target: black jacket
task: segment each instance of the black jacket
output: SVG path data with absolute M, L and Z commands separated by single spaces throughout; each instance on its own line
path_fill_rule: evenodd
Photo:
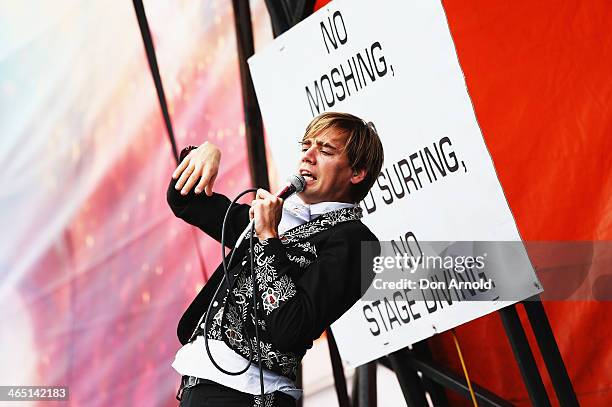
M 362 211 L 357 207 L 332 211 L 284 233 L 279 239 L 255 240 L 254 251 L 256 277 L 258 284 L 260 339 L 262 350 L 262 361 L 267 368 L 294 380 L 297 367 L 306 351 L 328 326 L 336 320 L 360 298 L 362 292 L 361 241 L 378 241 L 375 235 L 359 220 Z M 248 240 L 244 241 L 236 255 L 230 271 L 236 305 L 227 301 L 227 284 L 220 291 L 217 306 L 211 310 L 208 337 L 221 340 L 240 355 L 248 359 L 250 349 L 255 349 L 254 320 L 251 316 L 253 287 L 247 254 Z M 230 202 L 225 196 L 217 194 L 209 197 L 204 194 L 196 195 L 192 192 L 184 196 L 174 189 L 174 179 L 169 186 L 167 194 L 168 203 L 176 216 L 199 228 L 220 242 L 222 221 Z M 180 342 L 184 345 L 193 337 L 217 287 L 222 280 L 223 270 L 221 264 L 184 313 L 179 323 L 177 331 Z M 226 245 L 231 248 L 248 223 L 249 205 L 238 205 L 232 209 L 226 229 Z M 243 334 L 244 328 L 250 334 L 251 344 Z M 372 265 L 371 257 L 362 263 Z M 255 351 L 253 360 L 258 361 Z

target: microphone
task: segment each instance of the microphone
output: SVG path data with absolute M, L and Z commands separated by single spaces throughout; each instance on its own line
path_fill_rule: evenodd
M 285 199 L 296 193 L 302 192 L 306 186 L 306 179 L 301 175 L 297 174 L 289 177 L 286 183 L 280 191 L 276 193 L 276 197 L 284 200 Z M 255 219 L 252 219 L 248 225 L 239 237 L 234 247 L 236 248 L 239 247 L 254 223 Z
M 305 178 L 301 175 L 292 175 L 287 179 L 287 183 L 285 185 L 276 195 L 279 198 L 284 200 L 295 193 L 302 192 L 306 186 L 306 182 Z

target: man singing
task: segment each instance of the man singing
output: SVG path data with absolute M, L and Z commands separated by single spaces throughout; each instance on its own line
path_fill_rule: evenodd
M 301 157 L 296 171 L 306 179 L 305 191 L 283 200 L 260 188 L 251 205 L 236 205 L 230 213 L 225 233 L 225 245 L 232 248 L 251 218 L 255 220 L 254 259 L 257 293 L 252 282 L 247 240 L 239 245 L 230 271 L 230 286 L 223 278 L 223 266 L 219 266 L 182 316 L 177 331 L 180 342 L 184 345 L 177 353 L 173 366 L 183 377 L 179 392 L 180 406 L 293 406 L 302 393 L 294 384 L 297 368 L 306 351 L 325 329 L 354 304 L 361 296 L 361 241 L 377 241 L 376 236 L 360 221 L 361 209 L 357 203 L 365 197 L 379 175 L 383 161 L 383 148 L 373 124 L 346 113 L 324 113 L 310 122 L 301 141 Z M 212 192 L 222 154 L 216 146 L 206 142 L 197 148 L 189 147 L 182 152 L 180 165 L 174 171 L 167 195 L 168 202 L 175 215 L 220 241 L 223 218 L 230 203 L 227 197 Z M 205 335 L 214 361 L 225 370 L 241 371 L 252 354 L 253 364 L 241 375 L 229 375 L 218 370 L 210 359 L 204 345 Z M 265 401 L 260 398 L 260 372 L 263 376 Z M 253 294 L 258 304 L 258 321 L 253 316 Z M 257 345 L 261 347 L 262 372 L 258 368 Z M 206 332 L 204 321 L 209 304 L 211 309 Z M 212 297 L 223 280 L 223 284 L 211 306 Z M 255 323 L 259 330 L 259 345 L 255 339 Z

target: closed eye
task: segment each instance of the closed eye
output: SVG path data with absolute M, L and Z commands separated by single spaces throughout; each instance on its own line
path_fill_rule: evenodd
M 301 152 L 303 152 L 307 151 L 310 147 L 311 143 L 310 142 L 306 142 L 300 141 L 298 143 L 301 147 Z
M 327 145 L 327 143 L 316 143 L 319 144 L 318 148 L 321 154 L 325 156 L 330 156 L 334 153 L 327 150 L 323 150 L 323 148 L 330 148 L 335 149 L 335 147 Z M 307 151 L 312 145 L 313 144 L 309 141 L 299 141 L 301 142 L 297 142 L 301 145 L 301 151 L 302 153 Z

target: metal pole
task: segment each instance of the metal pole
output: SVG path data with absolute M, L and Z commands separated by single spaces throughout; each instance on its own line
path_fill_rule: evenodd
M 178 164 L 179 153 L 174 135 L 172 124 L 159 69 L 151 33 L 142 0 L 133 0 L 134 7 L 142 37 L 149 66 L 152 75 L 164 121 L 170 142 L 174 158 Z
M 428 405 L 426 398 L 424 389 L 421 381 L 417 374 L 417 371 L 411 368 L 408 359 L 409 350 L 407 348 L 403 348 L 387 356 L 396 375 L 406 402 L 408 407 L 419 407 Z
M 303 366 L 301 362 L 298 367 L 296 376 L 296 380 L 295 384 L 297 388 L 303 388 L 303 379 L 302 381 L 303 373 Z M 296 407 L 302 407 L 303 403 L 304 397 L 300 397 L 296 402 Z
M 532 404 L 537 407 L 549 407 L 551 404 L 547 394 L 524 331 L 516 310 L 515 305 L 511 305 L 500 310 L 499 311 L 508 338 Z
M 377 402 L 376 375 L 377 363 L 375 361 L 356 367 L 359 373 L 358 402 L 360 407 L 377 407 Z
M 464 378 L 454 373 L 447 368 L 441 366 L 430 360 L 424 360 L 411 354 L 407 354 L 407 362 L 412 369 L 420 371 L 424 377 L 427 377 L 445 387 L 458 393 L 467 398 L 470 398 L 469 388 Z M 486 389 L 472 382 L 472 386 L 478 402 L 481 407 L 511 407 L 512 404 Z M 433 404 L 437 407 L 439 405 Z
M 351 406 L 354 407 L 359 407 L 359 399 L 358 395 L 359 389 L 359 370 L 355 369 L 353 376 L 353 380 L 351 392 Z
M 334 379 L 334 383 L 338 399 L 339 407 L 350 407 L 350 403 L 344 371 L 338 349 L 332 331 L 328 328 L 326 332 L 332 370 Z
M 429 394 L 433 405 L 436 406 L 448 406 L 449 404 L 446 394 L 441 385 L 433 381 L 424 374 L 421 378 L 425 392 Z M 419 357 L 425 360 L 432 361 L 433 357 L 429 346 L 427 340 L 423 340 L 412 345 L 413 351 L 411 352 L 415 357 Z
M 233 6 L 239 65 L 243 103 L 246 137 L 249 161 L 253 185 L 260 188 L 269 189 L 269 183 L 265 150 L 263 123 L 250 72 L 247 62 L 248 58 L 254 54 L 254 45 L 250 9 L 248 0 L 232 0 Z
M 566 406 L 570 407 L 579 406 L 578 400 L 565 366 L 552 330 L 544 308 L 539 296 L 535 296 L 523 302 L 528 317 L 541 353 L 556 393 L 558 399 L 561 406 Z

